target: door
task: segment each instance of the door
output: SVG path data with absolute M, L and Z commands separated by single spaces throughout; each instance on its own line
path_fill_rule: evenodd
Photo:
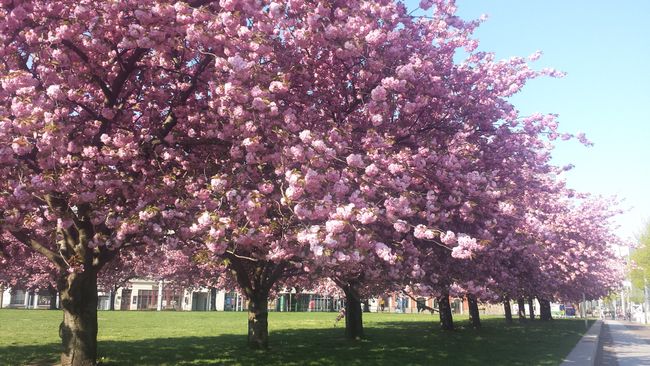
M 120 310 L 128 310 L 130 309 L 130 305 L 132 290 L 130 289 L 123 289 L 120 304 Z

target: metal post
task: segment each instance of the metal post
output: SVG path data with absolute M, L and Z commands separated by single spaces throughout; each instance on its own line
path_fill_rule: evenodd
M 621 292 L 621 305 L 623 320 L 627 319 L 626 318 L 626 309 L 625 294 L 625 290 L 623 287 L 623 289 Z
M 650 302 L 648 298 L 648 280 L 645 276 L 645 272 L 643 275 L 643 322 L 648 325 L 648 311 L 648 307 L 650 304 Z
M 583 291 L 583 296 L 582 311 L 582 315 L 584 319 L 585 323 L 585 329 L 589 328 L 588 327 L 588 323 L 586 315 L 586 299 L 585 294 Z
M 164 281 L 160 280 L 158 286 L 158 290 L 157 307 L 157 311 L 161 311 L 162 309 L 162 300 L 163 286 L 163 282 Z

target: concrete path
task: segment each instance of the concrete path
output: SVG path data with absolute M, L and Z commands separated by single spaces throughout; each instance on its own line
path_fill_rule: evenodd
M 621 321 L 606 320 L 602 328 L 600 345 L 596 359 L 596 365 L 601 366 L 650 366 L 650 326 L 641 324 Z

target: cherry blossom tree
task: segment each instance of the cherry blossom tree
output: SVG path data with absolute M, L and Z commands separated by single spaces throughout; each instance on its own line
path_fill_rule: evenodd
M 356 311 L 359 299 L 374 292 L 380 283 L 398 287 L 412 278 L 445 299 L 453 284 L 463 287 L 474 279 L 477 288 L 486 288 L 490 277 L 478 270 L 472 280 L 461 272 L 481 268 L 471 261 L 494 248 L 497 238 L 507 247 L 515 244 L 507 239 L 508 205 L 535 187 L 536 175 L 552 173 L 546 142 L 560 137 L 554 115 L 521 116 L 506 99 L 519 91 L 528 79 L 561 75 L 552 69 L 532 70 L 524 57 L 497 61 L 491 53 L 479 52 L 472 33 L 481 21 L 461 21 L 453 1 L 421 1 L 427 16 L 413 17 L 399 1 L 220 0 L 87 2 L 14 0 L 0 4 L 0 76 L 0 170 L 6 179 L 0 182 L 1 260 L 23 268 L 35 252 L 54 273 L 64 312 L 62 365 L 94 365 L 97 353 L 97 282 L 101 269 L 122 274 L 147 268 L 165 269 L 154 276 L 183 281 L 182 273 L 206 273 L 205 283 L 234 280 L 249 302 L 248 342 L 255 348 L 268 347 L 268 300 L 273 291 L 301 276 L 314 274 L 337 282 Z
M 192 148 L 183 137 L 189 138 L 187 129 L 178 129 L 172 138 L 171 130 L 196 119 L 207 107 L 206 70 L 214 68 L 214 56 L 196 44 L 198 13 L 201 2 L 157 3 L 126 2 L 106 3 L 57 1 L 11 1 L 0 4 L 1 43 L 0 61 L 0 170 L 5 178 L 0 185 L 0 222 L 2 233 L 3 260 L 23 265 L 36 252 L 56 268 L 56 279 L 64 315 L 61 331 L 63 346 L 61 365 L 95 365 L 97 352 L 97 277 L 100 270 L 118 254 L 138 246 L 173 247 L 177 243 L 164 239 L 175 233 L 183 215 L 176 207 L 177 191 L 185 187 L 175 187 L 176 174 L 184 174 L 186 162 L 180 157 Z M 192 144 L 203 143 L 194 139 Z
M 267 347 L 267 306 L 269 290 L 282 280 L 311 270 L 312 258 L 325 256 L 329 266 L 362 262 L 368 254 L 396 263 L 400 252 L 412 251 L 414 238 L 433 245 L 449 213 L 443 211 L 436 190 L 436 176 L 475 195 L 490 184 L 491 177 L 472 169 L 477 159 L 462 157 L 478 155 L 484 140 L 513 141 L 509 132 L 519 122 L 513 108 L 502 99 L 518 91 L 526 79 L 555 72 L 551 70 L 532 71 L 523 58 L 494 63 L 492 55 L 474 53 L 460 66 L 453 61 L 457 48 L 464 47 L 472 53 L 477 43 L 469 37 L 479 22 L 463 22 L 455 16 L 453 3 L 439 2 L 432 20 L 409 16 L 402 4 L 390 2 L 272 3 L 267 10 L 232 1 L 223 10 L 230 21 L 225 30 L 240 37 L 224 40 L 232 55 L 214 59 L 222 73 L 206 97 L 215 108 L 213 119 L 202 121 L 196 132 L 198 140 L 215 136 L 228 148 L 227 155 L 212 155 L 214 147 L 194 150 L 203 174 L 187 174 L 182 177 L 189 194 L 183 206 L 196 209 L 196 223 L 180 233 L 184 240 L 202 242 L 227 264 L 249 300 L 249 341 L 254 347 Z M 489 227 L 481 223 L 450 245 L 459 256 L 467 256 L 478 244 L 469 233 L 483 233 Z M 443 198 L 465 216 L 482 201 L 468 202 L 452 187 Z M 526 128 L 536 132 L 551 128 L 535 117 L 526 121 Z M 352 285 L 341 280 L 341 286 L 347 289 Z

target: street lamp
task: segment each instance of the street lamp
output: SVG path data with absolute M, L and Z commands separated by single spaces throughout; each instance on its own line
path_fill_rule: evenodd
M 648 297 L 648 280 L 646 276 L 645 275 L 645 271 L 643 271 L 643 322 L 648 325 L 648 308 L 650 305 L 650 300 Z

